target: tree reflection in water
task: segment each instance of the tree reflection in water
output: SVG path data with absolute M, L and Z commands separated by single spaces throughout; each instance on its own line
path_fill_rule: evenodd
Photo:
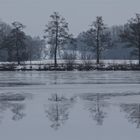
M 1 122 L 4 117 L 4 114 L 10 110 L 12 114 L 12 120 L 17 121 L 22 119 L 25 115 L 25 113 L 23 113 L 23 112 L 25 108 L 25 104 L 23 102 L 26 98 L 30 98 L 32 96 L 28 94 L 26 95 L 27 94 L 22 94 L 6 93 L 1 93 L 0 96 L 0 120 Z
M 55 129 L 55 130 L 59 129 L 60 126 L 63 125 L 66 120 L 68 120 L 69 114 L 69 110 L 73 105 L 75 102 L 75 97 L 69 98 L 63 97 L 65 96 L 59 96 L 58 94 L 54 94 L 50 97 L 52 98 L 47 99 L 49 100 L 49 104 L 46 107 L 45 111 L 47 115 L 48 118 L 52 123 L 51 127 Z
M 82 95 L 82 99 L 87 100 L 85 101 L 89 101 L 86 103 L 86 107 L 90 112 L 93 119 L 94 120 L 97 122 L 97 125 L 102 125 L 105 117 L 107 117 L 107 113 L 103 110 L 109 106 L 109 103 L 105 100 L 109 99 L 109 97 L 101 94 L 88 94 L 83 96 Z
M 25 108 L 25 104 L 19 103 L 15 103 L 8 101 L 0 101 L 0 110 L 1 118 L 0 116 L 2 122 L 4 112 L 8 111 L 9 109 L 12 113 L 14 115 L 12 116 L 12 120 L 17 121 L 22 119 L 25 115 L 25 113 L 23 113 L 23 111 Z
M 25 110 L 25 105 L 24 104 L 14 103 L 16 104 L 12 104 L 11 107 L 11 111 L 12 111 L 14 115 L 13 115 L 12 119 L 16 121 L 19 120 L 21 120 L 24 116 L 25 118 L 25 113 L 23 113 L 24 108 Z
M 140 104 L 122 104 L 120 105 L 122 110 L 126 113 L 126 118 L 127 118 L 129 122 L 134 123 L 137 125 L 137 128 L 140 128 Z

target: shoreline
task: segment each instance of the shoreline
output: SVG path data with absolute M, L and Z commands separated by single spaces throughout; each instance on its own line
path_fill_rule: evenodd
M 4 64 L 0 65 L 0 71 L 96 71 L 94 70 L 99 71 L 140 71 L 140 65 L 136 64 L 108 64 L 110 65 L 100 64 L 98 65 L 90 63 L 80 64 L 74 64 L 70 63 L 64 64 L 65 63 L 61 64 L 58 64 L 56 68 L 54 65 L 55 64 L 31 64 L 33 65 L 25 64 L 18 65 L 16 64 Z

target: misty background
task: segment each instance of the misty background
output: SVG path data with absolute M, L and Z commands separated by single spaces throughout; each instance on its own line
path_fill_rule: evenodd
M 60 16 L 65 18 L 68 25 L 69 30 L 69 34 L 73 34 L 73 38 L 77 43 L 70 44 L 68 41 L 64 46 L 60 44 L 59 45 L 57 57 L 63 60 L 67 53 L 73 53 L 73 52 L 77 59 L 83 59 L 83 57 L 87 59 L 95 59 L 97 54 L 96 55 L 95 45 L 88 44 L 94 41 L 96 42 L 95 38 L 91 34 L 87 37 L 90 28 L 92 23 L 96 21 L 97 16 L 101 16 L 103 20 L 104 25 L 108 27 L 108 32 L 110 32 L 110 40 L 113 42 L 109 49 L 105 49 L 101 55 L 100 54 L 101 59 L 126 59 L 130 60 L 138 58 L 137 49 L 133 48 L 129 48 L 127 43 L 121 42 L 120 37 L 121 32 L 124 26 L 128 21 L 130 19 L 136 15 L 136 13 L 140 13 L 139 4 L 140 6 L 140 1 L 138 0 L 90 0 L 55 0 L 0 0 L 0 61 L 16 61 L 17 57 L 16 47 L 19 49 L 20 56 L 21 61 L 33 60 L 52 59 L 55 55 L 55 51 L 54 44 L 50 44 L 47 42 L 53 39 L 48 38 L 44 39 L 46 27 L 45 27 L 51 20 L 50 16 L 55 12 L 59 12 Z M 23 32 L 19 30 L 19 34 L 21 33 L 22 37 L 21 38 L 22 45 L 20 44 L 15 47 L 15 36 L 11 34 L 14 29 L 12 23 L 16 21 L 20 22 L 27 27 L 23 28 Z M 134 43 L 132 46 L 134 47 Z

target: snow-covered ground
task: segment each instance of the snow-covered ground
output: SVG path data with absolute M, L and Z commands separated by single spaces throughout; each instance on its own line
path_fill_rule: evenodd
M 29 61 L 21 62 L 21 64 L 19 65 L 17 65 L 17 62 L 0 62 L 0 69 L 5 70 L 7 69 L 12 70 L 46 70 L 53 70 L 54 68 L 54 60 L 42 60 L 38 61 Z M 138 64 L 138 60 L 100 60 L 100 68 L 103 68 L 107 70 L 112 69 L 120 69 L 135 70 L 134 65 L 130 65 L 133 64 Z M 74 60 L 76 61 L 72 61 L 73 66 L 75 66 L 72 68 L 79 70 L 79 68 L 83 68 L 81 69 L 86 70 L 89 68 L 86 68 L 89 66 L 90 68 L 88 69 L 92 70 L 97 69 L 96 60 Z M 66 70 L 67 68 L 67 63 L 68 65 L 70 61 L 62 60 L 57 60 L 59 70 Z M 119 67 L 118 65 L 125 66 L 123 67 Z M 82 66 L 80 65 L 81 63 L 82 65 Z M 87 67 L 83 67 L 86 66 L 88 66 Z M 69 68 L 68 70 L 70 70 Z M 114 67 L 115 66 L 117 67 Z
M 0 93 L 1 97 L 7 97 L 13 100 L 0 100 L 0 135 L 2 140 L 43 140 L 47 139 L 52 140 L 90 140 L 94 139 L 103 140 L 139 140 L 140 136 L 139 130 L 140 124 L 140 72 L 136 71 L 123 72 L 119 71 L 116 72 L 112 71 L 106 72 L 102 71 L 86 72 L 80 72 L 76 71 L 70 72 L 41 72 L 33 71 L 29 72 L 0 72 Z M 16 99 L 17 95 L 20 97 L 24 97 L 21 101 Z
M 99 61 L 105 64 L 137 64 L 138 62 L 138 60 L 101 60 Z M 33 61 L 29 62 L 31 61 L 21 62 L 25 64 L 31 64 L 29 63 L 34 64 L 53 64 L 54 62 L 54 60 L 41 60 L 39 61 Z M 0 62 L 0 64 L 8 64 L 15 63 L 17 62 Z M 65 60 L 59 60 L 58 58 L 57 62 L 58 60 L 58 64 L 61 63 L 65 63 Z M 75 63 L 81 63 L 84 61 L 82 60 L 75 60 Z M 96 63 L 96 60 L 86 60 L 91 62 L 93 63 Z

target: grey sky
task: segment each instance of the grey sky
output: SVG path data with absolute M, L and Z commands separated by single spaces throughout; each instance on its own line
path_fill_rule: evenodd
M 76 35 L 82 31 L 88 29 L 88 27 L 95 18 L 97 16 L 98 16 L 102 15 L 104 19 L 104 22 L 109 25 L 117 24 L 122 24 L 126 22 L 129 18 L 133 17 L 135 13 L 140 13 L 140 0 L 0 0 L 0 19 L 5 22 L 10 23 L 16 20 L 21 22 L 28 27 L 26 29 L 27 34 L 33 35 L 34 36 L 38 35 L 43 36 L 43 33 L 44 25 L 48 22 L 50 14 L 51 14 L 55 11 L 58 11 L 69 23 L 70 31 Z

